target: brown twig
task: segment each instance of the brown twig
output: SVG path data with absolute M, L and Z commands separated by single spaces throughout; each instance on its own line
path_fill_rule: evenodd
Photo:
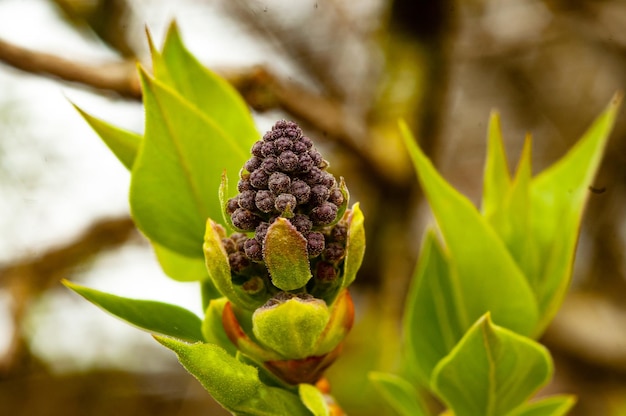
M 10 43 L 0 39 L 0 61 L 26 72 L 54 77 L 66 81 L 73 82 L 98 89 L 116 92 L 123 97 L 139 99 L 141 95 L 139 80 L 136 74 L 135 64 L 131 62 L 120 61 L 97 65 L 82 63 L 62 58 L 55 55 L 27 49 Z
M 68 276 L 78 265 L 84 263 L 103 250 L 119 246 L 128 240 L 134 234 L 135 226 L 129 217 L 99 220 L 93 224 L 82 234 L 74 240 L 60 247 L 52 248 L 40 256 L 13 263 L 0 267 L 0 288 L 7 289 L 11 296 L 11 311 L 14 325 L 14 329 L 10 342 L 8 352 L 0 360 L 0 375 L 20 370 L 28 359 L 27 346 L 22 335 L 21 324 L 30 302 L 44 291 Z

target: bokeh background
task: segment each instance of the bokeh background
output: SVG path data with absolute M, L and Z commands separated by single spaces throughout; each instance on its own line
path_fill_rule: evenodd
M 626 87 L 626 2 L 622 0 L 358 0 L 0 0 L 0 415 L 224 415 L 194 379 L 183 371 L 172 353 L 158 346 L 151 337 L 110 317 L 60 285 L 63 278 L 121 295 L 168 301 L 201 313 L 197 284 L 172 282 L 162 274 L 146 241 L 134 228 L 127 209 L 128 174 L 72 107 L 72 103 L 115 124 L 141 133 L 143 120 L 135 63 L 149 64 L 146 27 L 159 45 L 171 20 L 175 19 L 190 50 L 208 67 L 226 77 L 243 95 L 254 113 L 260 133 L 281 117 L 296 120 L 318 144 L 335 174 L 343 176 L 365 212 L 368 244 L 365 262 L 354 288 L 358 317 L 344 354 L 329 373 L 334 394 L 350 415 L 392 415 L 365 380 L 368 370 L 397 371 L 401 312 L 425 225 L 432 221 L 397 135 L 397 119 L 404 118 L 445 177 L 477 203 L 480 197 L 487 121 L 492 107 L 500 110 L 511 166 L 515 165 L 526 131 L 534 135 L 534 170 L 538 172 L 565 153 L 617 91 Z M 543 338 L 556 362 L 555 379 L 540 394 L 571 392 L 580 396 L 572 415 L 626 415 L 626 117 L 622 111 L 595 184 L 583 224 L 572 287 L 563 307 Z

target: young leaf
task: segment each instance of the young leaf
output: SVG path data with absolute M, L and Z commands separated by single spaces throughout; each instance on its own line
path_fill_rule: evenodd
M 455 269 L 458 277 L 455 281 L 455 291 L 461 295 L 464 313 L 472 323 L 487 311 L 491 311 L 495 320 L 499 324 L 522 334 L 532 334 L 538 320 L 538 313 L 535 298 L 524 276 L 497 235 L 468 199 L 459 193 L 442 178 L 416 144 L 406 125 L 401 124 L 403 140 L 411 156 L 421 185 L 431 207 L 443 236 L 450 261 Z
M 574 405 L 576 401 L 575 396 L 563 395 L 558 396 L 553 396 L 528 403 L 525 403 L 507 415 L 508 416 L 564 416 Z
M 460 287 L 457 274 L 449 267 L 449 261 L 439 243 L 434 230 L 430 229 L 426 234 L 423 242 L 417 267 L 408 296 L 403 319 L 405 339 L 405 356 L 412 373 L 423 386 L 428 386 L 432 372 L 439 361 L 451 351 L 472 323 L 466 313 L 462 295 L 457 291 Z
M 425 409 L 419 398 L 417 391 L 409 382 L 402 378 L 394 375 L 378 372 L 372 372 L 367 376 L 386 401 L 399 415 L 406 416 L 425 416 L 429 414 Z
M 207 218 L 221 219 L 221 209 L 217 196 L 223 170 L 236 175 L 246 154 L 232 138 L 224 133 L 218 125 L 201 113 L 174 91 L 142 72 L 142 82 L 146 115 L 146 125 L 144 142 L 133 167 L 131 179 L 130 199 L 133 216 L 139 228 L 152 240 L 169 249 L 189 257 L 201 257 L 205 222 Z
M 510 173 L 506 156 L 504 149 L 499 114 L 495 111 L 491 112 L 488 133 L 488 148 L 485 166 L 483 192 L 482 209 L 484 214 L 488 219 L 501 206 L 504 196 L 507 195 L 511 182 Z
M 231 355 L 235 356 L 237 349 L 233 343 L 230 340 L 227 335 L 222 322 L 222 316 L 225 306 L 229 302 L 227 298 L 224 297 L 210 301 L 209 305 L 205 312 L 205 316 L 202 325 L 202 331 L 205 340 L 209 343 L 217 345 L 223 348 Z
M 549 380 L 552 372 L 552 362 L 549 354 L 544 347 L 532 340 L 502 327 L 493 325 L 488 312 L 472 326 L 447 357 L 441 360 L 433 372 L 431 383 L 435 391 L 456 416 L 471 416 L 475 415 L 494 416 L 504 415 L 516 408 Z
M 158 342 L 176 353 L 181 363 L 223 407 L 237 415 L 256 416 L 288 415 L 297 416 L 307 416 L 311 415 L 298 396 L 284 389 L 266 385 L 259 380 L 259 370 L 255 367 L 241 362 L 216 345 L 199 343 L 191 344 L 164 337 L 154 337 Z
M 569 283 L 583 209 L 590 192 L 588 188 L 593 185 L 593 179 L 597 171 L 621 102 L 622 94 L 615 96 L 604 112 L 597 118 L 578 143 L 561 159 L 534 179 L 531 186 L 531 225 L 529 231 L 532 236 L 533 246 L 540 268 L 534 275 L 539 277 L 537 284 L 537 297 L 542 319 L 539 325 L 539 332 L 543 330 L 553 317 L 561 303 Z
M 278 218 L 269 228 L 264 242 L 263 257 L 271 276 L 272 283 L 277 287 L 285 291 L 295 290 L 304 287 L 311 277 L 310 267 L 307 249 L 307 241 L 286 218 Z
M 99 136 L 123 165 L 129 170 L 131 170 L 135 159 L 142 141 L 142 136 L 136 133 L 128 131 L 112 125 L 104 121 L 90 115 L 74 104 L 74 107 L 82 116 Z
M 156 78 L 181 94 L 189 103 L 208 117 L 217 122 L 226 135 L 231 137 L 241 148 L 247 152 L 259 136 L 246 103 L 232 85 L 203 66 L 184 46 L 177 26 L 174 21 L 169 27 L 162 53 L 157 55 L 153 54 L 153 65 Z M 244 163 L 246 159 L 241 159 L 240 166 Z
M 200 281 L 209 280 L 204 258 L 194 257 L 188 257 L 168 249 L 160 245 L 153 243 L 152 245 L 157 259 L 161 267 L 167 276 L 175 280 L 183 282 Z
M 323 394 L 314 386 L 310 384 L 301 384 L 298 386 L 298 390 L 300 398 L 303 403 L 311 413 L 315 416 L 330 416 L 329 410 L 324 398 Z
M 204 340 L 201 329 L 202 321 L 195 314 L 181 307 L 156 301 L 140 300 L 117 296 L 64 281 L 64 285 L 71 289 L 89 301 L 115 316 L 133 325 L 150 332 L 166 335 L 188 341 L 195 342 Z
M 363 259 L 365 251 L 365 243 L 364 216 L 360 208 L 359 203 L 355 203 L 351 209 L 348 221 L 349 225 L 347 246 L 346 249 L 346 255 L 344 263 L 344 273 L 342 279 L 341 287 L 346 288 L 354 281 Z

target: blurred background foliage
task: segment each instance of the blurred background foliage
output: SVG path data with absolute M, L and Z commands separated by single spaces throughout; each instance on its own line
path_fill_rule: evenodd
M 67 96 L 114 123 L 141 130 L 142 119 L 135 61 L 148 62 L 145 24 L 159 41 L 170 19 L 175 18 L 189 47 L 206 64 L 229 80 L 252 107 L 261 132 L 277 118 L 294 119 L 314 138 L 331 164 L 332 173 L 346 177 L 354 201 L 360 201 L 366 218 L 368 244 L 365 262 L 353 289 L 358 317 L 343 356 L 329 372 L 333 392 L 350 415 L 390 415 L 365 379 L 368 370 L 398 370 L 400 316 L 425 225 L 431 219 L 398 136 L 397 119 L 404 118 L 445 177 L 477 203 L 480 196 L 488 111 L 500 109 L 507 150 L 516 161 L 527 131 L 534 133 L 534 168 L 537 173 L 568 149 L 626 80 L 626 2 L 618 0 L 439 0 L 338 0 L 216 0 L 169 2 L 161 0 L 6 0 L 0 3 L 0 20 L 9 21 L 46 12 L 52 29 L 37 24 L 38 20 L 20 20 L 20 30 L 0 30 L 0 344 L 0 413 L 16 415 L 173 415 L 222 414 L 207 394 L 148 335 L 109 323 L 113 320 L 70 294 L 58 284 L 61 277 L 89 283 L 112 292 L 143 298 L 175 291 L 158 270 L 153 254 L 128 217 L 125 174 L 63 97 Z M 572 415 L 626 415 L 626 215 L 626 118 L 621 116 L 611 139 L 583 222 L 572 292 L 543 339 L 556 359 L 556 378 L 542 393 L 576 393 L 580 399 Z M 197 288 L 193 285 L 178 294 L 188 300 Z M 81 43 L 64 44 L 68 34 Z

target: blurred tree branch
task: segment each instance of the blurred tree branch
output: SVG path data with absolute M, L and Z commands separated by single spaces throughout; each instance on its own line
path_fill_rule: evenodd
M 33 300 L 47 289 L 57 284 L 62 278 L 68 278 L 76 267 L 85 263 L 104 250 L 116 248 L 124 243 L 136 233 L 136 229 L 132 220 L 128 217 L 97 220 L 73 241 L 58 247 L 54 247 L 38 256 L 17 261 L 13 263 L 0 266 L 0 288 L 8 291 L 11 296 L 11 310 L 14 326 L 14 332 L 12 336 L 8 353 L 4 357 L 0 357 L 0 376 L 22 370 L 28 363 L 29 359 L 28 348 L 22 335 L 22 322 L 28 307 Z

